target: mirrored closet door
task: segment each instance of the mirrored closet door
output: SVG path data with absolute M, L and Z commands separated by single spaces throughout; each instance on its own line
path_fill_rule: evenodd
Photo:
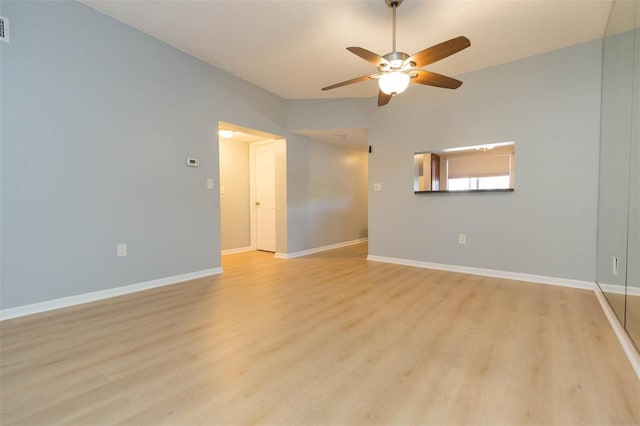
M 616 1 L 612 8 L 603 45 L 602 93 L 598 232 L 597 263 L 597 282 L 620 322 L 636 345 L 640 347 L 640 125 L 640 0 L 630 1 Z

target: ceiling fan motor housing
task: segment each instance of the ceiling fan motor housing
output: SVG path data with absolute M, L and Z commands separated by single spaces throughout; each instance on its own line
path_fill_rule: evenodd
M 387 63 L 382 63 L 379 67 L 379 71 L 383 72 L 391 70 L 398 70 L 415 66 L 415 63 L 412 62 L 406 65 L 405 62 L 410 56 L 403 52 L 390 52 L 382 57 L 387 60 Z

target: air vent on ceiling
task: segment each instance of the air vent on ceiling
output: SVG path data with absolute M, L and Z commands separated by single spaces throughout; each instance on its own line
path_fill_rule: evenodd
M 9 22 L 8 18 L 0 16 L 0 41 L 3 41 L 9 43 L 10 39 L 9 34 Z

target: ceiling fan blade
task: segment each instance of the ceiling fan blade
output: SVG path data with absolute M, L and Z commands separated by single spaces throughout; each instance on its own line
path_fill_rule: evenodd
M 452 89 L 456 89 L 462 85 L 462 81 L 449 77 L 439 74 L 427 71 L 421 70 L 417 70 L 417 76 L 411 79 L 412 82 L 420 84 L 444 88 Z
M 421 51 L 413 55 L 406 60 L 405 63 L 411 62 L 415 63 L 414 67 L 420 68 L 443 59 L 460 51 L 470 46 L 470 40 L 463 36 L 459 36 L 459 37 L 446 41 Z
M 373 78 L 372 75 L 366 75 L 368 76 L 363 76 L 348 80 L 341 82 L 322 88 L 323 91 L 329 90 L 348 85 L 367 80 Z
M 392 95 L 389 95 L 381 91 L 379 91 L 378 100 L 378 105 L 379 107 L 388 104 L 392 97 Z
M 348 50 L 356 55 L 377 66 L 380 66 L 384 64 L 389 65 L 389 63 L 386 59 L 381 56 L 367 50 L 363 48 L 357 47 L 348 47 L 347 50 Z

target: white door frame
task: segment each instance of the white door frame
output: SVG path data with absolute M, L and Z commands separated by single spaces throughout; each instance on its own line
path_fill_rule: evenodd
M 254 142 L 249 145 L 250 151 L 250 163 L 249 167 L 250 171 L 250 232 L 251 250 L 257 250 L 257 226 L 256 203 L 256 194 L 255 179 L 256 173 L 255 169 L 256 165 L 256 147 L 262 145 L 274 144 L 275 140 L 270 139 L 262 141 Z M 276 246 L 278 241 L 277 238 L 277 223 L 276 226 Z M 277 205 L 277 191 L 275 192 L 276 198 L 276 207 Z M 275 166 L 277 168 L 277 161 Z

